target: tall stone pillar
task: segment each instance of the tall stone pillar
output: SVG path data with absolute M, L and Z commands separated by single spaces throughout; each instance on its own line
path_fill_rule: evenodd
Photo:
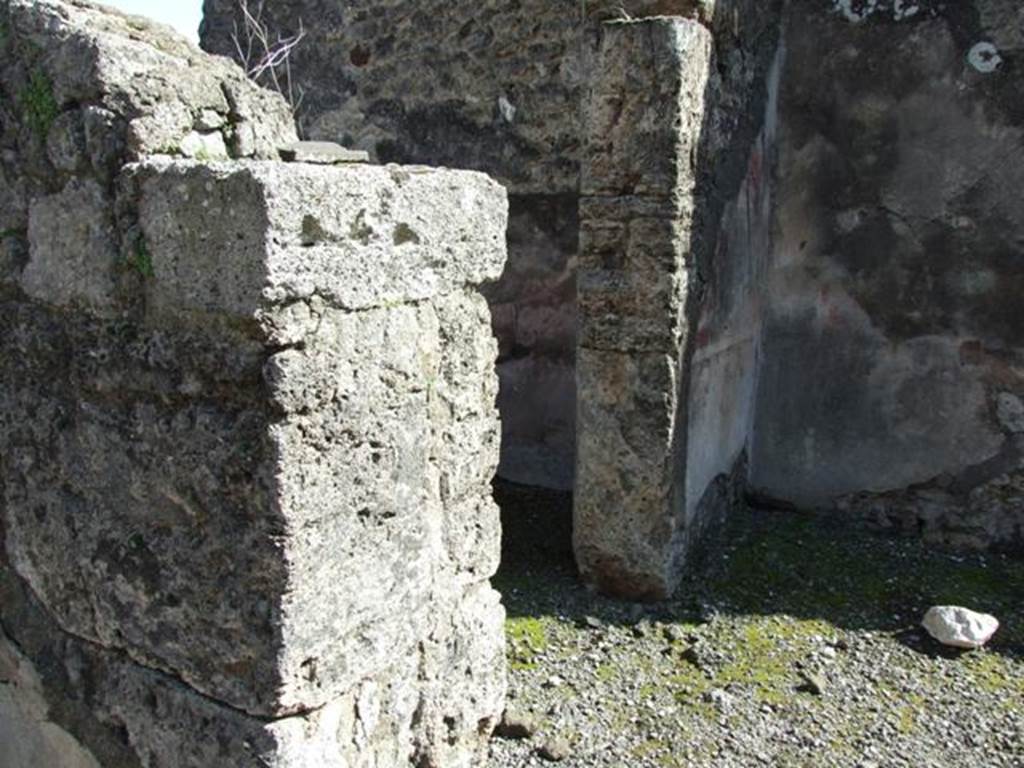
M 665 17 L 604 24 L 586 108 L 587 140 L 583 164 L 581 209 L 581 250 L 578 281 L 579 327 L 577 357 L 578 411 L 574 546 L 582 576 L 606 593 L 636 599 L 661 599 L 673 592 L 695 524 L 687 519 L 686 476 L 689 357 L 699 286 L 694 284 L 693 236 L 699 204 L 696 166 L 704 123 L 712 48 L 711 34 L 695 21 Z

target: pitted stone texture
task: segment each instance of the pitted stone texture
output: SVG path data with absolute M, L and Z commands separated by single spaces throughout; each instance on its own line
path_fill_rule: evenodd
M 6 743 L 17 745 L 13 752 L 5 753 L 5 768 L 37 768 L 42 765 L 78 768 L 118 765 L 164 766 L 168 768 L 204 768 L 214 765 L 230 768 L 307 768 L 322 765 L 398 766 L 408 762 L 418 747 L 414 717 L 423 700 L 418 679 L 418 658 L 414 655 L 387 669 L 380 678 L 363 681 L 348 694 L 311 713 L 268 721 L 248 716 L 195 693 L 173 679 L 127 661 L 123 656 L 54 632 L 43 634 L 40 627 L 22 627 L 17 646 L 0 633 L 0 662 L 7 684 L 0 693 L 0 712 L 9 708 L 17 718 L 0 724 L 0 733 L 5 725 L 24 727 Z
M 249 157 L 276 158 L 276 146 L 296 139 L 292 116 L 281 96 L 257 88 L 232 62 L 203 53 L 169 29 L 80 0 L 10 0 L 1 9 L 4 34 L 0 39 L 0 229 L 4 233 L 0 264 L 0 282 L 18 282 L 33 299 L 61 307 L 77 307 L 105 317 L 132 312 L 139 293 L 139 278 L 149 270 L 132 228 L 134 199 L 115 199 L 116 178 L 125 164 L 158 153 L 206 158 Z
M 116 235 L 111 214 L 112 202 L 98 182 L 88 179 L 82 182 L 71 181 L 62 193 L 36 200 L 30 210 L 28 235 L 29 245 L 29 261 L 21 276 L 21 287 L 32 298 L 57 306 L 84 305 L 100 313 L 112 311 L 116 286 L 115 273 L 119 258 Z
M 376 162 L 424 163 L 486 171 L 518 194 L 548 194 L 575 191 L 578 173 L 580 120 L 577 109 L 584 77 L 579 8 L 540 0 L 512 4 L 471 0 L 422 0 L 412 7 L 390 0 L 358 0 L 341 4 L 322 0 L 267 3 L 265 18 L 274 34 L 293 34 L 301 19 L 307 34 L 292 56 L 292 70 L 305 93 L 301 115 L 307 136 L 369 151 Z M 203 48 L 228 56 L 236 56 L 231 38 L 234 23 L 240 22 L 238 5 L 232 0 L 204 0 Z
M 667 353 L 636 354 L 580 348 L 577 361 L 579 397 L 577 448 L 577 472 L 581 480 L 574 497 L 574 549 L 584 578 L 596 584 L 605 593 L 634 599 L 659 600 L 670 594 L 679 566 L 678 540 L 682 522 L 681 501 L 677 495 L 676 465 L 679 398 L 678 364 L 675 356 Z
M 351 313 L 325 309 L 302 346 L 271 354 L 241 336 L 218 338 L 201 331 L 125 331 L 117 326 L 95 325 L 61 332 L 47 316 L 24 309 L 8 319 L 11 344 L 32 337 L 26 367 L 6 394 L 5 443 L 13 447 L 8 489 L 8 547 L 13 562 L 69 632 L 124 649 L 144 663 L 179 675 L 197 689 L 244 710 L 267 715 L 310 709 L 333 699 L 401 653 L 410 653 L 426 631 L 432 582 L 443 571 L 470 583 L 488 578 L 496 568 L 499 548 L 497 513 L 488 491 L 497 459 L 493 340 L 488 338 L 482 299 L 458 294 L 423 303 Z M 173 395 L 172 405 L 137 398 L 152 388 Z M 53 373 L 63 367 L 75 373 L 67 383 Z M 95 370 L 95 358 L 119 361 Z M 47 421 L 30 428 L 31 412 Z M 45 389 L 30 382 L 51 380 Z
M 617 196 L 664 199 L 678 205 L 677 216 L 686 214 L 695 182 L 695 165 L 707 106 L 712 35 L 696 22 L 667 19 L 604 24 L 600 53 L 594 70 L 595 82 L 585 108 L 588 130 L 585 161 L 581 173 L 581 192 L 584 197 Z
M 500 595 L 484 583 L 467 588 L 454 605 L 438 601 L 440 619 L 422 646 L 422 670 L 433 683 L 425 685 L 417 720 L 417 748 L 413 763 L 419 768 L 473 768 L 487 764 L 487 745 L 479 734 L 490 734 L 499 721 L 506 697 L 504 620 L 505 612 L 500 603 Z
M 212 60 L 174 37 L 87 4 L 14 0 L 0 53 L 5 98 L 36 71 L 43 113 L 2 122 L 4 187 L 0 360 L 13 361 L 0 381 L 0 487 L 3 494 L 0 618 L 43 681 L 49 716 L 104 763 L 210 766 L 402 765 L 418 754 L 439 754 L 445 765 L 470 764 L 501 710 L 504 691 L 501 607 L 485 583 L 498 564 L 500 531 L 489 485 L 497 462 L 496 353 L 484 300 L 474 291 L 503 270 L 507 205 L 504 190 L 481 175 L 395 167 L 324 167 L 254 161 L 213 163 L 148 158 L 151 153 L 269 157 L 296 135 L 279 121 L 281 101 L 258 90 L 226 61 Z
M 401 167 L 325 167 L 301 164 L 247 163 L 206 164 L 155 160 L 132 168 L 132 183 L 139 186 L 140 228 L 156 277 L 150 295 L 155 313 L 175 313 L 184 310 L 251 318 L 268 306 L 317 297 L 330 306 L 352 310 L 425 300 L 467 284 L 478 284 L 499 277 L 505 257 L 504 229 L 507 224 L 507 202 L 502 188 L 482 174 Z M 432 199 L 432 209 L 417 203 Z
M 479 765 L 484 744 L 478 736 L 502 711 L 505 693 L 503 627 L 504 613 L 494 592 L 481 583 L 461 597 L 439 594 L 438 607 L 421 650 L 397 658 L 385 669 L 314 712 L 271 720 L 252 717 L 202 696 L 168 676 L 133 663 L 122 654 L 59 632 L 25 587 L 0 561 L 0 591 L 6 615 L 18 617 L 14 635 L 0 634 L 0 669 L 7 684 L 0 689 L 0 710 L 28 715 L 9 723 L 28 727 L 17 735 L 18 750 L 8 757 L 5 768 L 38 768 L 42 764 L 91 768 L 116 765 L 162 766 L 166 768 L 208 768 L 213 765 L 231 768 L 307 768 L 327 765 L 393 767 L 415 764 L 463 768 Z M 41 754 L 59 758 L 42 763 L 34 759 Z
M 81 0 L 9 0 L 8 32 L 23 46 L 39 49 L 33 73 L 42 73 L 49 81 L 57 108 L 88 104 L 108 109 L 123 119 L 125 147 L 133 160 L 156 152 L 175 153 L 194 129 L 209 126 L 211 113 L 223 117 L 222 139 L 235 156 L 276 157 L 276 146 L 296 138 L 290 110 L 281 95 L 261 89 L 247 80 L 242 70 L 228 62 L 202 53 L 170 28 Z
M 665 351 L 679 345 L 685 326 L 685 302 L 690 283 L 689 245 L 692 233 L 686 223 L 675 219 L 639 218 L 619 222 L 610 218 L 591 219 L 585 215 L 582 236 L 584 253 L 577 282 L 579 319 L 578 344 L 593 349 L 645 352 Z
M 673 592 L 690 542 L 685 481 L 687 453 L 690 321 L 697 301 L 692 282 L 691 223 L 701 201 L 695 191 L 696 163 L 711 68 L 711 35 L 695 21 L 663 19 L 605 24 L 587 115 L 590 129 L 583 169 L 581 213 L 581 252 L 578 285 L 580 324 L 577 354 L 577 484 L 574 499 L 574 548 L 582 576 L 605 592 L 634 599 L 662 599 Z

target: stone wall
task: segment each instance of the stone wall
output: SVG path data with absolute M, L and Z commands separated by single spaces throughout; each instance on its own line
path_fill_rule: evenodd
M 404 3 L 369 0 L 346 4 L 294 0 L 273 6 L 272 27 L 291 32 L 298 18 L 316 19 L 295 65 L 307 93 L 304 127 L 316 136 L 339 139 L 389 158 L 423 160 L 489 170 L 512 190 L 509 267 L 489 296 L 501 348 L 502 473 L 527 482 L 565 486 L 571 476 L 574 329 L 590 321 L 575 314 L 576 263 L 592 257 L 576 211 L 587 128 L 582 114 L 606 22 L 666 15 L 689 19 L 711 31 L 713 54 L 700 141 L 698 217 L 689 244 L 697 289 L 689 324 L 686 462 L 677 466 L 693 509 L 720 509 L 734 494 L 725 478 L 745 478 L 759 504 L 839 509 L 949 543 L 973 545 L 1020 540 L 1019 438 L 1021 333 L 1010 298 L 1018 293 L 1021 211 L 1013 193 L 1019 173 L 1021 9 L 1009 0 L 910 3 L 893 0 L 657 0 L 497 3 Z M 206 0 L 205 46 L 229 54 L 233 2 Z
M 781 80 L 775 253 L 767 281 L 768 297 L 751 471 L 753 488 L 774 503 L 842 509 L 946 543 L 971 546 L 1022 541 L 1024 485 L 1020 444 L 1024 324 L 1018 301 L 1024 286 L 1024 206 L 1019 191 L 1024 183 L 1024 9 L 1013 0 L 975 0 L 959 3 L 828 2 L 791 0 L 786 18 L 786 55 Z
M 511 479 L 559 488 L 571 488 L 574 445 L 575 266 L 578 238 L 578 197 L 581 87 L 584 75 L 580 4 L 535 0 L 513 3 L 472 0 L 428 0 L 415 3 L 375 0 L 340 3 L 320 0 L 268 3 L 267 24 L 284 35 L 295 30 L 301 18 L 308 34 L 294 54 L 293 69 L 305 94 L 299 119 L 308 138 L 326 139 L 367 150 L 380 162 L 422 163 L 487 171 L 510 191 L 509 260 L 501 281 L 486 290 L 499 343 L 500 408 L 503 424 L 502 475 Z M 236 55 L 231 37 L 238 7 L 235 0 L 204 0 L 203 48 L 223 55 Z
M 0 6 L 4 256 L 0 282 L 0 492 L 0 737 L 18 733 L 13 765 L 152 766 L 477 765 L 504 700 L 503 609 L 487 580 L 497 567 L 499 526 L 489 487 L 498 458 L 496 354 L 486 303 L 476 289 L 502 272 L 507 201 L 503 189 L 482 174 L 415 167 L 327 166 L 269 161 L 296 134 L 283 99 L 253 86 L 232 63 L 202 53 L 162 28 L 81 2 L 7 0 Z
M 513 480 L 561 488 L 572 488 L 574 458 L 576 285 L 581 148 L 586 140 L 582 109 L 603 22 L 610 18 L 672 15 L 693 18 L 714 31 L 717 77 L 728 84 L 707 141 L 721 150 L 716 165 L 722 204 L 736 199 L 754 137 L 764 116 L 761 104 L 750 104 L 751 90 L 763 90 L 765 67 L 776 49 L 778 0 L 527 0 L 511 3 L 488 0 L 432 0 L 412 4 L 390 0 L 361 0 L 342 4 L 317 0 L 269 3 L 267 25 L 283 34 L 293 33 L 302 18 L 308 34 L 295 54 L 294 70 L 305 92 L 301 123 L 311 138 L 327 138 L 367 150 L 382 160 L 418 162 L 484 170 L 502 182 L 510 191 L 509 260 L 501 280 L 487 292 L 500 349 L 499 371 L 503 440 L 500 474 Z M 238 20 L 235 0 L 205 0 L 202 39 L 205 49 L 235 56 L 232 35 Z M 737 132 L 746 134 L 745 147 L 730 153 Z

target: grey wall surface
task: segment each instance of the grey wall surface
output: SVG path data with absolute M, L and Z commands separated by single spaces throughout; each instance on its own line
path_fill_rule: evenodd
M 781 77 L 775 249 L 769 276 L 751 479 L 754 488 L 768 497 L 803 506 L 873 508 L 884 519 L 891 514 L 909 528 L 952 528 L 945 540 L 964 542 L 1020 537 L 1021 514 L 1007 520 L 1005 509 L 1021 498 L 1018 438 L 1006 417 L 1024 391 L 1021 369 L 1024 338 L 1024 196 L 1024 7 L 1013 0 L 976 0 L 958 3 L 865 3 L 792 0 L 785 23 L 785 62 Z M 885 495 L 913 486 L 921 489 L 897 499 Z

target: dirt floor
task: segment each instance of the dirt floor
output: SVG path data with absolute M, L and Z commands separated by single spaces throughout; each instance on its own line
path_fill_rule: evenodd
M 557 757 L 564 766 L 833 766 L 941 768 L 960 765 L 1024 767 L 1024 560 L 1007 556 L 953 553 L 926 547 L 916 540 L 886 538 L 821 517 L 794 513 L 752 511 L 734 521 L 673 601 L 651 607 L 602 599 L 578 583 L 571 553 L 571 496 L 500 483 L 497 490 L 505 532 L 502 569 L 494 581 L 506 604 L 510 685 L 509 718 L 535 733 L 527 738 L 496 738 L 492 745 L 492 768 L 542 765 Z M 961 652 L 941 648 L 918 627 L 922 615 L 933 604 L 957 604 L 996 615 L 1003 625 L 986 650 Z

